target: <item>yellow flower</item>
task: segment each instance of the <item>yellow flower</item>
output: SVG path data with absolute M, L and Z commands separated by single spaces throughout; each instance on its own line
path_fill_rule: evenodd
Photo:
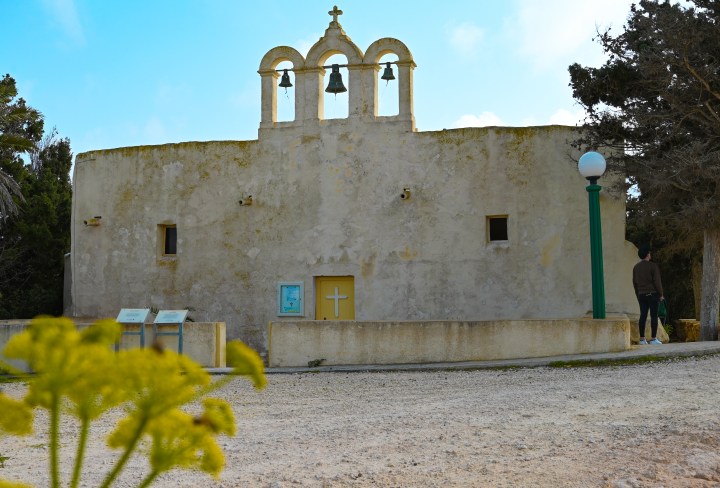
M 115 373 L 118 363 L 116 354 L 106 345 L 87 344 L 82 349 L 82 355 L 74 359 L 75 367 L 83 373 L 76 376 L 73 381 L 73 387 L 65 392 L 72 403 L 70 411 L 74 415 L 81 419 L 91 420 L 97 418 L 110 408 L 121 404 L 128 400 L 130 393 L 120 387 L 122 382 Z
M 262 360 L 256 351 L 252 349 L 240 341 L 232 341 L 227 343 L 226 352 L 228 363 L 234 368 L 232 374 L 246 376 L 251 379 L 256 389 L 261 389 L 265 387 L 267 382 L 264 372 L 264 366 Z
M 25 435 L 32 433 L 33 415 L 32 409 L 28 405 L 21 401 L 16 400 L 0 392 L 0 412 L 3 412 L 0 416 L 0 430 L 14 435 Z
M 215 439 L 213 430 L 204 423 L 184 412 L 174 409 L 162 417 L 154 419 L 148 426 L 148 432 L 152 440 L 152 445 L 150 449 L 150 461 L 153 471 L 160 473 L 177 467 L 188 469 L 199 469 L 214 476 L 218 476 L 224 465 L 224 457 Z
M 108 408 L 118 404 L 125 399 L 116 395 L 111 373 L 115 359 L 110 347 L 119 337 L 121 326 L 112 320 L 101 321 L 79 332 L 71 320 L 66 318 L 39 317 L 31 321 L 26 331 L 11 338 L 6 345 L 5 352 L 6 357 L 25 360 L 33 371 L 38 375 L 30 382 L 26 400 L 29 405 L 51 409 L 53 398 L 67 396 L 78 405 L 73 411 L 81 417 L 95 418 Z
M 89 344 L 113 344 L 120 340 L 122 331 L 122 326 L 113 319 L 104 319 L 95 323 L 81 332 L 81 342 Z
M 214 398 L 205 398 L 203 402 L 205 409 L 204 413 L 196 419 L 196 423 L 204 425 L 214 433 L 219 434 L 225 434 L 229 436 L 234 436 L 236 431 L 234 415 L 230 405 L 226 401 Z
M 57 364 L 63 355 L 67 353 L 68 346 L 73 347 L 79 338 L 74 325 L 71 320 L 64 318 L 38 317 L 30 322 L 27 329 L 23 333 L 12 336 L 6 345 L 4 353 L 7 358 L 25 360 L 35 372 L 40 373 L 59 365 Z
M 210 383 L 210 376 L 203 368 L 187 356 L 177 354 L 173 351 L 167 350 L 160 352 L 154 349 L 132 349 L 118 352 L 116 377 L 122 384 L 122 389 L 131 393 L 130 401 L 134 404 L 136 410 L 148 418 L 153 418 L 162 414 L 169 409 L 182 405 L 194 399 L 200 390 Z
M 187 356 L 156 348 L 124 350 L 116 354 L 111 346 L 121 337 L 121 326 L 113 320 L 103 320 L 79 332 L 71 320 L 64 318 L 38 317 L 31 322 L 25 332 L 12 336 L 3 352 L 7 358 L 24 360 L 35 374 L 30 380 L 24 401 L 18 401 L 0 393 L 0 430 L 19 435 L 30 433 L 33 421 L 32 408 L 39 406 L 50 410 L 50 471 L 53 485 L 59 485 L 59 455 L 60 415 L 67 409 L 81 420 L 76 461 L 73 472 L 73 486 L 80 480 L 87 437 L 91 422 L 110 408 L 120 405 L 127 407 L 127 415 L 120 420 L 108 438 L 108 445 L 113 448 L 123 448 L 124 452 L 106 478 L 104 484 L 112 484 L 136 448 L 143 446 L 143 439 L 150 439 L 148 456 L 152 470 L 145 482 L 150 483 L 162 472 L 175 468 L 198 469 L 217 477 L 224 466 L 224 456 L 216 440 L 217 435 L 234 435 L 236 428 L 232 407 L 223 400 L 205 397 L 209 392 L 222 386 L 223 380 L 212 383 L 210 375 L 198 364 Z M 243 343 L 235 341 L 228 344 L 227 353 L 235 374 L 249 377 L 258 390 L 266 385 L 263 363 L 259 355 Z M 196 417 L 179 410 L 183 405 L 203 398 L 203 412 Z M 24 485 L 0 481 L 0 488 L 24 488 Z
M 108 437 L 108 446 L 112 448 L 125 448 L 133 444 L 136 440 L 139 431 L 145 427 L 142 423 L 147 421 L 137 415 L 128 415 L 120 420 L 116 425 L 115 429 Z
M 7 481 L 0 480 L 0 488 L 32 488 L 31 486 L 26 484 Z
M 202 456 L 200 462 L 200 469 L 204 472 L 208 473 L 217 478 L 224 467 L 225 461 L 224 455 L 214 438 L 206 437 L 198 448 L 202 451 Z

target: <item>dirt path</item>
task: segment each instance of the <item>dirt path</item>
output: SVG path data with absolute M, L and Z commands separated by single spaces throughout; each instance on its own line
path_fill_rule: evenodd
M 197 473 L 176 471 L 162 477 L 155 487 L 362 487 L 366 486 L 395 487 L 720 487 L 720 421 L 717 408 L 720 388 L 720 355 L 641 365 L 567 369 L 548 368 L 449 372 L 334 373 L 270 375 L 268 389 L 257 393 L 240 379 L 229 384 L 218 394 L 234 403 L 239 426 L 236 438 L 220 440 L 226 453 L 227 467 L 218 481 Z M 0 438 L 0 454 L 11 457 L 0 470 L 0 478 L 20 480 L 47 487 L 44 438 Z M 104 448 L 101 434 L 112 428 L 110 419 L 96 430 L 86 486 L 96 486 L 116 455 Z M 138 458 L 117 486 L 134 486 L 146 470 L 144 460 Z M 65 423 L 67 452 L 74 446 L 72 423 Z M 22 385 L 1 385 L 7 393 L 21 394 Z

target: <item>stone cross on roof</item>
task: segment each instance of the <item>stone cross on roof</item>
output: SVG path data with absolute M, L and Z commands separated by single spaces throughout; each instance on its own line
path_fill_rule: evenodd
M 327 13 L 333 17 L 333 23 L 337 23 L 338 21 L 338 16 L 343 14 L 343 10 L 339 10 L 337 6 L 334 6 L 332 11 L 330 11 Z

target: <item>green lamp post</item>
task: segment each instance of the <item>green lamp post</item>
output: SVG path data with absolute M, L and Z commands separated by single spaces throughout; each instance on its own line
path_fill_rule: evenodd
M 602 234 L 600 212 L 600 202 L 599 193 L 602 187 L 597 184 L 597 180 L 604 174 L 606 167 L 606 162 L 603 156 L 597 152 L 590 152 L 584 154 L 579 158 L 578 169 L 582 176 L 588 180 L 589 184 L 586 188 L 588 193 L 589 201 L 590 241 L 591 254 L 592 288 L 593 319 L 602 319 L 606 318 L 603 265 L 602 244 Z

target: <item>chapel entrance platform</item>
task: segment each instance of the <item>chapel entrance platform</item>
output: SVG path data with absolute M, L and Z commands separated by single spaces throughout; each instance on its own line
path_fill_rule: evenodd
M 623 352 L 631 349 L 631 327 L 629 318 L 625 314 L 602 319 L 581 318 L 573 319 L 551 319 L 476 321 L 286 321 L 271 322 L 268 326 L 268 368 L 307 367 L 311 364 L 326 366 L 355 365 L 379 365 L 477 362 L 598 353 Z

